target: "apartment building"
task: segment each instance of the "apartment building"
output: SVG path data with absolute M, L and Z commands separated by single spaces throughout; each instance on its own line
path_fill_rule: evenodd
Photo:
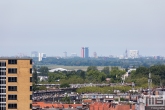
M 32 59 L 28 58 L 0 58 L 0 110 L 31 110 L 32 108 Z

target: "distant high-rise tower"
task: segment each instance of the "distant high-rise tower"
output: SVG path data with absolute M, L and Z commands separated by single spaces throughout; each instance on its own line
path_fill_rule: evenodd
M 84 58 L 84 47 L 82 47 L 81 50 L 81 57 Z
M 85 52 L 85 58 L 88 58 L 89 56 L 89 51 L 88 47 L 86 47 L 84 48 Z
M 45 57 L 46 59 L 46 54 L 44 53 L 38 53 L 38 61 L 42 61 Z

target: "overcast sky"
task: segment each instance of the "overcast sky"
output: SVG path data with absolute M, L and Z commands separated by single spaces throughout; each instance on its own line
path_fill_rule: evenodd
M 80 55 L 81 49 L 82 46 L 89 47 L 89 53 L 92 57 L 93 52 L 97 52 L 98 56 L 118 55 L 122 55 L 126 49 L 131 50 L 139 50 L 140 55 L 161 55 L 165 56 L 165 0 L 25 0 L 0 0 L 0 56 L 10 56 L 17 55 L 20 53 L 30 55 L 31 51 L 35 50 L 39 52 L 43 52 L 50 56 L 63 56 L 63 52 L 65 51 L 68 53 L 68 57 L 72 53 L 77 53 L 77 55 Z

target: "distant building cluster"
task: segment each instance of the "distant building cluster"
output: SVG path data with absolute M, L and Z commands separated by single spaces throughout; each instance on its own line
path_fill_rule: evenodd
M 79 55 L 76 53 L 74 52 L 69 54 L 71 55 L 69 55 L 68 56 L 67 51 L 64 51 L 62 56 L 53 56 L 51 57 L 62 58 L 85 58 L 83 59 L 90 58 L 101 58 L 105 59 L 108 58 L 112 58 L 127 59 L 134 59 L 143 57 L 144 58 L 151 59 L 153 58 L 158 60 L 165 59 L 165 57 L 161 56 L 154 56 L 156 55 L 148 56 L 143 56 L 139 54 L 139 50 L 134 49 L 128 50 L 126 49 L 123 54 L 119 55 L 112 55 L 112 54 L 108 56 L 99 56 L 95 50 L 91 55 L 90 57 L 89 54 L 89 47 L 81 47 L 80 55 Z M 36 51 L 32 51 L 31 53 L 31 57 L 35 57 L 38 58 L 38 61 L 42 61 L 43 60 L 47 57 L 46 53 L 40 53 Z M 26 57 L 22 55 L 20 56 L 18 57 Z
M 38 57 L 38 61 L 41 61 L 46 58 L 46 53 L 39 53 L 36 51 L 32 51 L 31 53 L 31 57 Z

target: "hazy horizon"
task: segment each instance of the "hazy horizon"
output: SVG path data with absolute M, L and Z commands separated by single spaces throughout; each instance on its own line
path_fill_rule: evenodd
M 139 1 L 121 0 L 114 1 L 106 0 L 89 0 L 91 1 L 85 0 L 80 1 L 72 0 L 63 0 L 57 1 L 51 0 L 47 1 L 43 0 L 32 0 L 24 1 L 18 0 L 16 1 L 11 0 L 7 1 L 0 1 L 0 36 L 1 40 L 0 47 L 0 56 L 12 56 L 19 55 L 19 53 L 30 55 L 32 51 L 36 51 L 45 53 L 49 56 L 64 56 L 63 52 L 66 51 L 70 57 L 71 53 L 76 53 L 79 57 L 81 52 L 81 47 L 89 47 L 89 55 L 93 57 L 93 52 L 97 52 L 98 56 L 118 55 L 122 55 L 126 50 L 139 50 L 140 55 L 158 55 L 165 56 L 165 42 L 164 44 L 165 36 L 165 0 L 161 0 L 157 1 L 153 0 L 137 0 Z

